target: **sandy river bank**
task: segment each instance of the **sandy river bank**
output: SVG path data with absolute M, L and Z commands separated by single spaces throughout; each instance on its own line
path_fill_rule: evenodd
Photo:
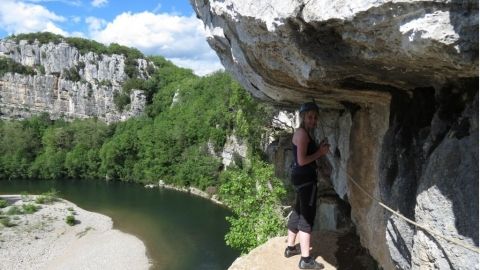
M 0 223 L 0 269 L 100 269 L 104 270 L 111 269 L 148 269 L 151 265 L 146 254 L 146 248 L 143 242 L 134 236 L 112 228 L 113 224 L 112 220 L 107 216 L 85 210 L 68 201 L 60 199 L 50 204 L 36 204 L 32 195 L 27 197 L 18 195 L 1 195 L 0 199 L 6 200 L 10 205 L 1 209 L 3 217 L 7 216 L 12 226 L 5 226 Z M 24 204 L 40 205 L 40 209 L 34 213 L 13 214 L 7 215 L 8 210 L 15 206 L 22 211 Z M 72 214 L 76 220 L 74 226 L 67 225 L 65 218 Z

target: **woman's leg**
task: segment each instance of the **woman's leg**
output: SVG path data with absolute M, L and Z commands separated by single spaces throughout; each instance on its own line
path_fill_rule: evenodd
M 301 252 L 301 257 L 309 257 L 310 253 L 311 241 L 311 234 L 315 217 L 316 211 L 316 191 L 314 194 L 314 200 L 313 204 L 310 204 L 312 193 L 313 186 L 304 188 L 299 192 L 300 198 L 299 202 L 300 206 L 300 211 L 299 224 L 298 226 L 299 230 L 298 235 L 300 244 Z
M 291 247 L 295 246 L 295 242 L 297 234 L 298 233 L 294 232 L 290 229 L 288 229 L 287 245 Z
M 300 231 L 299 230 L 298 236 L 299 234 L 299 239 L 301 251 L 301 256 L 304 257 L 309 257 L 310 253 L 310 242 L 311 234 L 306 232 Z
M 295 203 L 295 204 L 289 218 L 287 225 L 288 231 L 287 244 L 290 248 L 291 247 L 295 246 L 295 242 L 298 231 L 298 229 L 299 221 L 300 217 L 298 213 L 300 212 L 300 203 L 298 194 L 296 194 Z
M 296 237 L 298 232 L 298 225 L 299 217 L 296 211 L 294 210 L 290 215 L 289 220 L 287 225 L 288 229 L 287 246 L 284 254 L 286 258 L 288 258 L 292 256 L 297 255 L 300 253 L 298 249 L 296 249 L 295 244 Z

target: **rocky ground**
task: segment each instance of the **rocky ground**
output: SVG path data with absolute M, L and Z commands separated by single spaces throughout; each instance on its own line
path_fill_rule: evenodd
M 10 205 L 1 209 L 0 240 L 0 269 L 135 269 L 149 269 L 150 263 L 146 255 L 146 248 L 142 241 L 131 235 L 112 229 L 112 220 L 107 216 L 83 210 L 72 203 L 65 200 L 59 199 L 51 203 L 37 204 L 34 196 L 9 195 L 0 197 Z M 41 207 L 37 212 L 27 214 L 23 205 L 33 205 Z M 68 225 L 65 218 L 71 215 L 75 218 L 74 225 Z M 11 209 L 15 208 L 23 212 L 15 214 Z
M 312 236 L 312 246 L 311 255 L 315 257 L 316 261 L 323 264 L 325 270 L 373 270 L 378 268 L 375 262 L 360 245 L 358 238 L 353 232 L 341 233 L 322 231 L 324 232 L 315 232 Z M 290 270 L 294 270 L 299 269 L 298 266 L 300 255 L 294 256 L 290 258 L 285 258 L 283 254 L 286 244 L 286 236 L 272 238 L 264 244 L 256 248 L 246 255 L 238 258 L 231 266 L 229 270 L 275 270 L 279 269 Z

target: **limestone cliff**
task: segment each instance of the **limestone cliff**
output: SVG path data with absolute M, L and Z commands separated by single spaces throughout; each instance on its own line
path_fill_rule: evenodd
M 130 94 L 131 103 L 128 109 L 122 112 L 117 109 L 113 101 L 115 93 L 121 93 L 122 85 L 128 78 L 125 69 L 126 56 L 113 54 L 112 55 L 100 54 L 92 52 L 82 53 L 75 47 L 65 42 L 41 44 L 38 40 L 32 43 L 22 40 L 18 42 L 11 39 L 0 40 L 0 57 L 11 59 L 17 63 L 35 70 L 34 75 L 8 72 L 0 77 L 0 117 L 14 119 L 28 117 L 34 114 L 45 112 L 49 113 L 52 118 L 76 118 L 97 117 L 107 122 L 112 122 L 126 119 L 142 112 L 146 101 L 142 89 L 133 90 Z M 136 59 L 135 65 L 140 78 L 148 78 L 148 62 L 144 59 Z
M 209 44 L 216 51 L 225 67 L 256 97 L 291 110 L 303 102 L 315 99 L 322 108 L 317 138 L 328 137 L 332 153 L 325 162 L 327 174 L 321 176 L 332 182 L 336 194 L 351 206 L 351 217 L 363 244 L 384 269 L 478 269 L 478 254 L 434 236 L 399 219 L 381 207 L 352 184 L 347 177 L 347 172 L 370 193 L 404 215 L 446 236 L 478 248 L 478 1 L 418 1 L 414 0 L 394 1 L 365 1 L 284 0 L 278 1 L 254 0 L 191 0 L 192 5 L 210 33 Z

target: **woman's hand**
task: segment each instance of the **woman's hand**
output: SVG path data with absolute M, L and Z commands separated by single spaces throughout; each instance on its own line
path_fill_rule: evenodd
M 330 151 L 329 148 L 330 146 L 326 140 L 325 139 L 320 142 L 320 145 L 316 152 L 316 153 L 318 157 L 319 158 L 325 155 Z

